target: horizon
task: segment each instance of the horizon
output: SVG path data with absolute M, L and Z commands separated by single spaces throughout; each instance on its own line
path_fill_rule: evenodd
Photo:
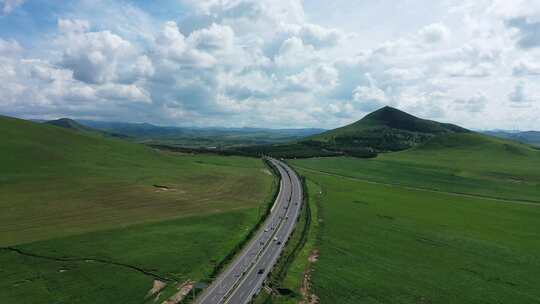
M 540 39 L 536 33 L 540 27 L 540 5 L 531 0 L 522 0 L 509 4 L 501 0 L 463 1 L 448 0 L 435 3 L 417 0 L 403 4 L 386 0 L 376 4 L 367 2 L 281 1 L 226 0 L 218 1 L 168 0 L 157 6 L 137 0 L 124 0 L 116 2 L 79 0 L 62 5 L 49 0 L 0 0 L 0 70 L 0 113 L 27 119 L 50 119 L 62 117 L 108 121 L 142 121 L 159 125 L 202 127 L 319 128 L 330 129 L 352 123 L 378 107 L 389 105 L 423 118 L 456 124 L 471 129 L 539 130 L 540 126 L 536 113 L 540 113 L 540 65 Z M 386 20 L 382 25 L 378 22 L 381 16 Z
M 328 131 L 333 129 L 317 127 L 302 127 L 280 128 L 254 126 L 243 126 L 231 127 L 215 125 L 213 126 L 180 125 L 164 125 L 157 123 L 152 123 L 145 121 L 136 122 L 130 121 L 123 121 L 105 120 L 80 118 L 62 117 L 47 119 L 30 119 L 28 120 L 39 122 L 46 122 L 65 119 L 72 120 L 79 123 L 87 122 L 110 123 L 141 125 L 148 125 L 156 127 L 165 128 L 207 129 L 251 129 L 272 130 L 276 131 L 283 130 L 315 130 Z M 532 129 L 500 129 L 496 128 L 492 129 L 473 129 L 470 131 L 485 132 L 540 132 L 540 131 Z M 394 107 L 386 105 L 366 114 L 361 118 L 348 124 L 352 124 L 361 120 L 370 114 L 385 108 L 390 108 L 409 114 L 411 114 Z M 433 120 L 437 122 L 446 123 L 445 121 L 439 121 Z M 341 126 L 337 126 L 336 128 L 347 126 L 343 125 Z M 17 118 L 26 119 L 21 117 L 15 117 Z M 416 118 L 425 119 L 421 117 Z

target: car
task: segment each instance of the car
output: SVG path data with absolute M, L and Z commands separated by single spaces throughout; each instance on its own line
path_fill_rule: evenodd
M 264 228 L 264 232 L 268 232 L 269 230 L 267 227 L 265 230 Z
M 278 241 L 278 238 L 276 237 L 275 236 L 273 240 L 275 241 Z
M 264 272 L 264 268 L 260 268 L 257 273 L 259 274 L 263 274 Z

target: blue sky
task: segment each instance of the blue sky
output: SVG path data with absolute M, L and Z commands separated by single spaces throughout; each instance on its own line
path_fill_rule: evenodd
M 63 117 L 157 123 L 164 125 L 198 126 L 315 127 L 331 128 L 355 121 L 381 106 L 390 105 L 423 117 L 456 123 L 472 128 L 540 129 L 540 4 L 534 0 L 505 1 L 501 0 L 407 0 L 403 1 L 211 0 L 116 1 L 94 0 L 59 1 L 47 0 L 0 0 L 0 113 L 26 118 L 54 118 Z

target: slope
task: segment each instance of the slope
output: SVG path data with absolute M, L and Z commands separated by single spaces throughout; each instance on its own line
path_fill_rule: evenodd
M 240 208 L 252 208 L 257 206 L 269 191 L 271 177 L 260 170 L 265 167 L 259 160 L 251 159 L 204 156 L 179 156 L 156 151 L 143 146 L 88 133 L 81 133 L 54 126 L 0 116 L 0 126 L 3 136 L 0 146 L 0 165 L 2 172 L 0 179 L 0 207 L 7 212 L 0 213 L 0 245 L 13 244 L 115 227 L 123 225 Z
M 260 160 L 236 157 L 220 157 L 204 155 L 185 155 L 164 153 L 139 145 L 54 126 L 0 116 L 0 129 L 3 136 L 0 145 L 0 247 L 0 297 L 3 303 L 71 303 L 92 304 L 117 302 L 122 303 L 153 302 L 148 293 L 157 279 L 167 283 L 166 289 L 159 294 L 159 303 L 176 291 L 176 286 L 188 280 L 207 280 L 219 264 L 245 238 L 258 220 L 271 197 L 273 178 Z

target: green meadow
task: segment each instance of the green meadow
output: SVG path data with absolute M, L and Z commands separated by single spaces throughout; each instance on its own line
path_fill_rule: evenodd
M 207 279 L 216 265 L 244 238 L 262 215 L 271 198 L 275 184 L 271 173 L 259 159 L 166 153 L 135 144 L 107 138 L 97 134 L 83 134 L 57 127 L 4 117 L 0 117 L 0 129 L 3 136 L 0 147 L 0 248 L 0 297 L 4 303 L 142 303 L 155 278 L 160 278 L 169 284 L 162 297 L 174 291 L 174 285 L 189 280 L 197 281 Z
M 537 279 L 540 275 L 540 164 L 540 151 L 518 144 L 474 134 L 458 134 L 438 137 L 421 146 L 406 151 L 381 155 L 375 159 L 325 158 L 290 161 L 310 182 L 309 191 L 322 191 L 318 212 L 321 221 L 316 246 L 320 252 L 320 259 L 312 265 L 312 290 L 323 303 L 540 303 L 540 291 L 537 287 Z

